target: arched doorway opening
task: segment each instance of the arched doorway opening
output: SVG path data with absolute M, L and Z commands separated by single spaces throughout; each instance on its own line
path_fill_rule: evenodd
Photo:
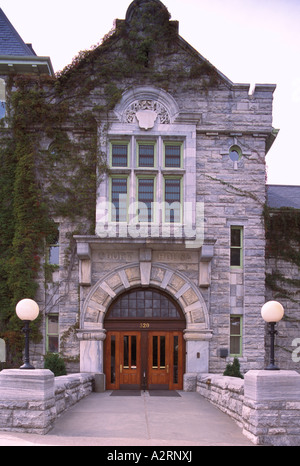
M 111 303 L 104 320 L 104 327 L 107 333 L 105 341 L 104 358 L 104 369 L 106 376 L 106 389 L 183 389 L 183 383 L 185 344 L 183 337 L 183 331 L 186 327 L 186 320 L 178 304 L 167 293 L 155 288 L 142 287 L 131 289 L 121 294 Z

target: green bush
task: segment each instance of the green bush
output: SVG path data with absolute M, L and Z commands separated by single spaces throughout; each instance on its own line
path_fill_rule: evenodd
M 235 377 L 244 378 L 240 371 L 240 364 L 238 359 L 236 358 L 235 357 L 232 364 L 228 363 L 224 372 L 223 375 L 228 376 Z
M 48 353 L 45 357 L 44 368 L 50 370 L 54 373 L 55 377 L 59 376 L 66 375 L 66 369 L 64 361 L 57 353 Z

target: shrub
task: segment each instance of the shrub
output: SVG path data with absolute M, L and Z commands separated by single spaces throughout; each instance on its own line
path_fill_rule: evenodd
M 240 364 L 238 359 L 236 358 L 235 357 L 232 364 L 228 363 L 224 372 L 223 375 L 228 376 L 235 377 L 244 378 L 240 371 Z
M 47 369 L 51 370 L 54 374 L 55 377 L 63 375 L 66 375 L 66 369 L 64 361 L 57 353 L 48 353 L 45 357 L 44 368 Z

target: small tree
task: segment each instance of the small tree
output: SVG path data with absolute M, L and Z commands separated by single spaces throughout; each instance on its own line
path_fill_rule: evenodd
M 238 359 L 236 358 L 235 357 L 232 364 L 228 363 L 224 372 L 223 375 L 228 376 L 235 377 L 244 378 L 240 371 L 240 364 Z
M 57 353 L 48 353 L 45 357 L 44 368 L 47 369 L 51 370 L 54 374 L 55 377 L 59 376 L 66 375 L 66 369 L 64 361 Z

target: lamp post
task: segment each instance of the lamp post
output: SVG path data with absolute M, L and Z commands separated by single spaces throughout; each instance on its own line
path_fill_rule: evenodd
M 25 326 L 23 330 L 25 334 L 25 363 L 19 369 L 35 369 L 29 362 L 29 335 L 30 331 L 29 326 L 30 322 L 35 320 L 38 316 L 39 312 L 39 308 L 38 304 L 34 301 L 30 299 L 24 299 L 19 301 L 16 307 L 16 312 L 18 317 L 23 321 Z
M 270 324 L 270 330 L 269 332 L 271 337 L 270 350 L 270 363 L 266 370 L 280 370 L 275 364 L 274 348 L 275 336 L 278 333 L 275 329 L 275 324 L 280 321 L 283 317 L 284 313 L 284 308 L 279 302 L 275 301 L 269 301 L 262 306 L 261 313 L 262 317 L 266 322 Z

